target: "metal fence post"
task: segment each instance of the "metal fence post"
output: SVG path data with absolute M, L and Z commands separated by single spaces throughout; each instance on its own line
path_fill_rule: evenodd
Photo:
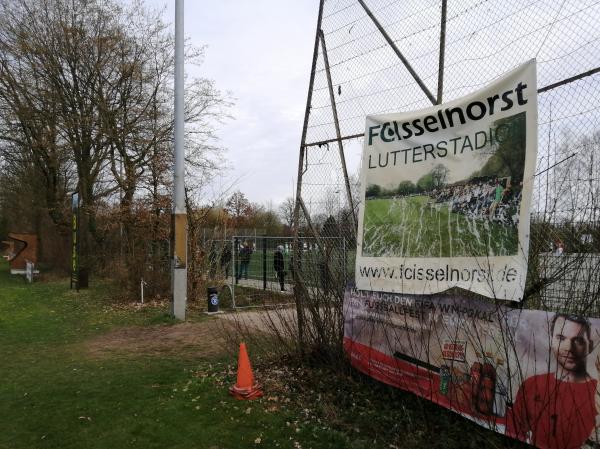
M 344 282 L 344 291 L 347 287 L 348 283 L 348 269 L 347 265 L 348 261 L 347 259 L 346 242 L 346 237 L 344 236 L 342 237 L 343 251 L 343 268 L 344 278 L 343 276 Z
M 231 285 L 232 305 L 233 309 L 236 309 L 235 296 L 235 283 L 237 283 L 237 271 L 236 266 L 237 258 L 235 257 L 235 253 L 238 246 L 237 243 L 237 239 L 232 239 L 231 243 L 233 247 L 231 253 L 232 253 L 233 261 L 233 263 Z
M 233 253 L 234 263 L 235 281 L 235 285 L 239 284 L 238 283 L 239 275 L 239 270 L 240 270 L 238 258 L 239 252 L 239 241 L 238 237 L 234 237 L 234 249 Z
M 266 290 L 267 288 L 267 237 L 263 235 L 263 289 Z

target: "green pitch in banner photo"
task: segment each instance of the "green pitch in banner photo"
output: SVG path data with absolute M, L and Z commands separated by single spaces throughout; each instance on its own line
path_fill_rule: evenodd
M 363 200 L 359 215 L 356 285 L 359 289 L 430 295 L 456 286 L 490 297 L 518 301 L 522 299 L 527 268 L 529 217 L 537 141 L 537 95 L 535 61 L 530 61 L 502 77 L 489 86 L 464 98 L 415 112 L 367 116 L 361 178 Z

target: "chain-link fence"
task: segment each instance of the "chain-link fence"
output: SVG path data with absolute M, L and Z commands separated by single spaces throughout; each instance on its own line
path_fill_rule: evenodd
M 532 208 L 528 280 L 523 304 L 528 307 L 599 315 L 600 211 L 600 88 L 600 3 L 595 1 L 511 0 L 416 0 L 400 2 L 387 0 L 321 0 L 314 49 L 314 54 L 299 161 L 296 218 L 297 228 L 316 238 L 329 234 L 333 228 L 348 242 L 355 242 L 355 224 L 359 191 L 357 176 L 366 115 L 415 110 L 459 98 L 483 87 L 496 78 L 532 58 L 537 59 L 538 101 L 538 151 Z M 297 288 L 300 304 L 305 304 L 315 297 L 307 289 Z M 324 244 L 318 246 L 321 252 L 326 251 Z
M 233 236 L 227 239 L 218 239 L 208 240 L 205 247 L 208 248 L 206 276 L 209 287 L 220 289 L 221 307 L 237 309 L 255 307 L 292 305 L 294 288 L 294 266 L 306 274 L 303 278 L 306 285 L 313 289 L 326 290 L 333 287 L 334 283 L 326 267 L 333 267 L 346 277 L 352 268 L 349 262 L 352 258 L 347 253 L 345 239 L 340 237 L 323 238 L 328 251 L 322 254 L 318 251 L 318 246 L 314 237 L 299 237 L 300 249 L 298 253 L 298 262 L 294 264 L 294 254 L 292 250 L 293 237 L 256 236 L 252 234 Z

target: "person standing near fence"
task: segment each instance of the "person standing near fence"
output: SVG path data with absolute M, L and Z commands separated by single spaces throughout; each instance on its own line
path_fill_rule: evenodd
M 279 281 L 281 291 L 285 291 L 285 275 L 286 275 L 284 263 L 283 249 L 284 249 L 282 245 L 279 245 L 274 253 L 273 263 L 273 267 Z
M 250 262 L 252 251 L 247 241 L 244 241 L 242 248 L 239 253 L 240 267 L 238 273 L 237 280 L 241 279 L 242 275 L 244 275 L 244 279 L 248 279 L 248 269 Z

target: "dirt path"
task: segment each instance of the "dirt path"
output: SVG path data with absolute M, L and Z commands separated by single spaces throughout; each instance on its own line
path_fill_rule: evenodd
M 214 319 L 198 323 L 187 323 L 147 327 L 134 327 L 120 328 L 85 342 L 85 350 L 93 358 L 100 358 L 112 355 L 126 355 L 130 354 L 143 355 L 177 355 L 185 357 L 213 357 L 227 353 L 227 334 L 226 329 L 230 327 L 227 321 Z
M 246 310 L 236 313 L 222 315 L 219 317 L 223 320 L 234 322 L 236 326 L 240 326 L 251 329 L 255 329 L 260 331 L 267 332 L 275 330 L 279 332 L 285 332 L 290 326 L 296 328 L 296 311 L 294 307 L 283 308 L 264 310 L 265 309 L 250 310 Z
M 171 325 L 141 326 L 119 328 L 84 342 L 84 350 L 92 358 L 100 358 L 112 356 L 143 355 L 157 356 L 164 355 L 198 358 L 234 354 L 237 348 L 238 335 L 252 333 L 270 334 L 274 331 L 283 335 L 294 334 L 296 320 L 294 307 L 268 310 L 246 310 L 235 313 L 226 313 L 217 315 L 211 319 L 196 323 L 184 323 Z

